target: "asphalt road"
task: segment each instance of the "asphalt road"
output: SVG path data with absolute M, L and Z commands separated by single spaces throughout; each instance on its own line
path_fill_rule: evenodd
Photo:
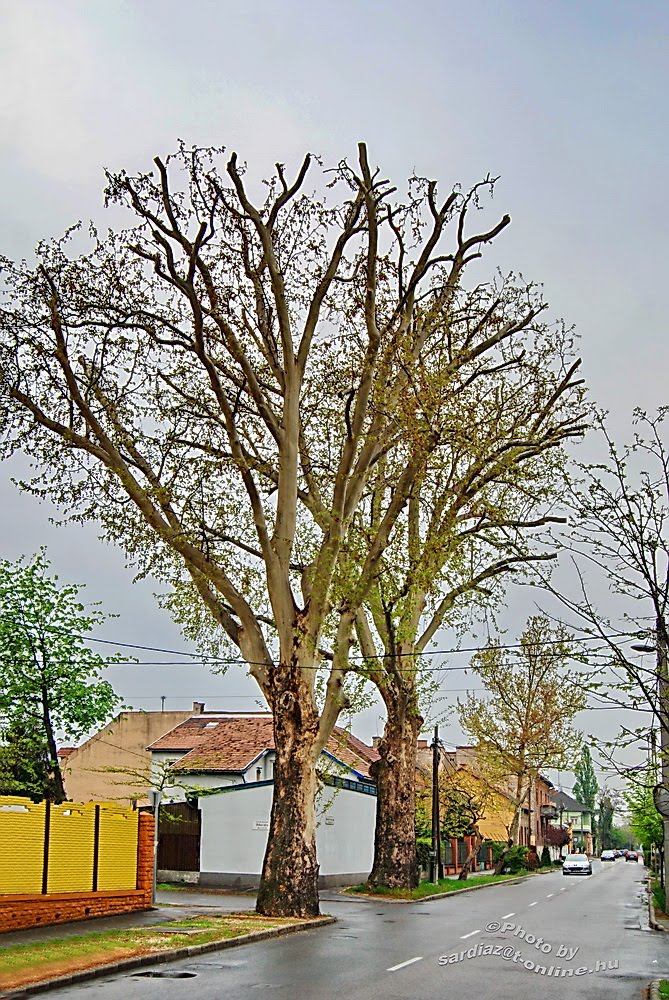
M 322 908 L 338 917 L 337 925 L 151 969 L 161 978 L 129 973 L 58 991 L 57 996 L 76 994 L 78 1000 L 129 1000 L 134 996 L 146 1000 L 254 1000 L 266 990 L 270 997 L 298 1000 L 395 1000 L 457 997 L 463 1000 L 524 1000 L 531 997 L 601 1000 L 639 1000 L 648 981 L 669 976 L 669 936 L 648 929 L 644 866 L 620 861 L 604 865 L 596 860 L 592 877 L 564 876 L 559 871 L 514 885 L 502 885 L 454 898 L 412 905 L 340 900 L 330 893 Z M 208 897 L 213 906 L 227 897 Z M 201 906 L 204 899 L 193 895 L 193 902 Z

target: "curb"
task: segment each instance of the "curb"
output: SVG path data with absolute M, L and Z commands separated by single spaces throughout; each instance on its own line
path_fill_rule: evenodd
M 431 901 L 447 899 L 461 894 L 490 889 L 502 886 L 514 885 L 544 874 L 551 874 L 551 872 L 541 872 L 499 882 L 474 885 L 448 892 L 424 896 L 416 899 L 407 899 L 388 897 L 381 895 L 357 893 L 341 893 L 340 897 L 347 900 L 357 900 L 363 902 L 379 902 L 397 904 L 417 904 Z
M 137 956 L 97 966 L 93 968 L 77 971 L 61 976 L 9 990 L 0 991 L 0 998 L 20 998 L 41 992 L 78 984 L 85 981 L 139 968 L 182 960 L 211 952 L 223 950 L 287 935 L 292 933 L 326 926 L 336 922 L 336 917 L 321 917 L 308 922 L 253 932 L 236 938 L 186 947 L 149 955 Z
M 660 1000 L 660 996 L 659 991 L 660 981 L 654 981 L 650 983 L 649 992 L 649 1000 Z

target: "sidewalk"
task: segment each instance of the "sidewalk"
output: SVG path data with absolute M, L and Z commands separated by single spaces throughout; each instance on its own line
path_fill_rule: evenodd
M 28 995 L 122 972 L 130 973 L 143 967 L 160 965 L 215 951 L 224 950 L 305 930 L 318 929 L 334 922 L 333 916 L 293 922 L 265 920 L 254 915 L 255 897 L 220 893 L 162 891 L 156 906 L 150 910 L 124 914 L 113 917 L 89 919 L 0 934 L 0 968 L 4 985 L 0 987 L 0 997 L 18 999 Z M 214 919 L 230 915 L 234 926 L 244 928 L 238 937 L 221 937 L 202 941 L 202 937 L 212 925 L 200 931 L 200 942 L 194 929 L 175 930 L 170 933 L 181 936 L 171 947 L 147 950 L 142 946 L 132 945 L 129 953 L 114 956 L 102 943 L 105 939 L 97 936 L 110 932 L 139 932 L 144 928 L 175 921 L 199 917 Z M 31 975 L 12 974 L 9 953 L 3 966 L 2 951 L 16 945 L 29 946 L 26 958 Z M 53 955 L 69 940 L 78 937 L 84 938 L 69 962 Z M 44 966 L 31 956 L 41 954 L 51 944 L 52 951 Z M 231 916 L 241 910 L 249 913 L 249 918 Z M 44 978 L 33 977 L 41 968 Z M 172 902 L 179 897 L 178 905 Z M 164 935 L 170 931 L 156 932 Z
M 11 945 L 60 939 L 90 933 L 100 933 L 112 930 L 121 930 L 156 924 L 189 917 L 210 915 L 214 912 L 254 911 L 256 897 L 213 893 L 202 893 L 187 891 L 158 891 L 157 896 L 157 905 L 150 910 L 50 925 L 0 934 L 0 949 Z

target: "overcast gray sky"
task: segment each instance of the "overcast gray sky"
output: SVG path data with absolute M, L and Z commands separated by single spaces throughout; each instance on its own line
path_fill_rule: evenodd
M 516 0 L 346 2 L 182 0 L 58 0 L 0 0 L 0 252 L 26 257 L 40 238 L 56 235 L 78 218 L 102 220 L 103 167 L 149 168 L 152 157 L 174 149 L 177 138 L 235 149 L 256 175 L 266 175 L 277 160 L 293 165 L 309 150 L 331 161 L 355 154 L 356 141 L 366 139 L 373 159 L 400 185 L 413 170 L 437 178 L 443 186 L 472 183 L 488 172 L 502 175 L 495 196 L 496 211 L 511 213 L 513 224 L 496 243 L 496 264 L 542 282 L 553 312 L 576 326 L 591 396 L 610 411 L 614 433 L 625 435 L 635 404 L 652 409 L 665 402 L 669 352 L 665 304 L 669 207 L 666 190 L 669 142 L 666 105 L 669 88 L 669 4 L 664 0 Z M 11 463 L 0 471 L 0 555 L 13 559 L 46 543 L 54 568 L 62 577 L 87 583 L 87 596 L 122 616 L 106 626 L 109 637 L 184 649 L 178 632 L 155 605 L 150 584 L 133 586 L 122 556 L 97 541 L 94 529 L 50 527 L 49 511 L 11 486 Z M 222 680 L 202 671 L 157 666 L 114 668 L 112 681 L 127 701 L 140 708 L 181 707 L 198 698 L 213 708 L 253 708 L 257 690 L 236 671 Z M 522 624 L 527 598 L 515 599 L 510 625 Z M 445 688 L 466 687 L 464 674 L 449 673 Z M 583 721 L 583 728 L 606 729 L 602 714 Z M 379 727 L 371 716 L 362 721 L 360 735 L 368 736 Z

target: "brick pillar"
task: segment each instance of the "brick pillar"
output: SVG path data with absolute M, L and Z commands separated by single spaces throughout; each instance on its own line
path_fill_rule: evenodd
M 465 841 L 467 854 L 468 857 L 475 845 L 475 839 L 472 835 L 468 835 L 464 837 Z M 474 872 L 478 870 L 478 860 L 476 856 L 475 856 L 472 862 L 471 872 L 472 870 Z
M 452 857 L 453 865 L 453 872 L 457 873 L 459 870 L 458 838 L 451 838 Z
M 146 904 L 150 906 L 152 902 L 153 874 L 154 828 L 154 818 L 151 812 L 140 811 L 139 816 L 138 840 L 137 881 L 137 888 L 144 891 Z

